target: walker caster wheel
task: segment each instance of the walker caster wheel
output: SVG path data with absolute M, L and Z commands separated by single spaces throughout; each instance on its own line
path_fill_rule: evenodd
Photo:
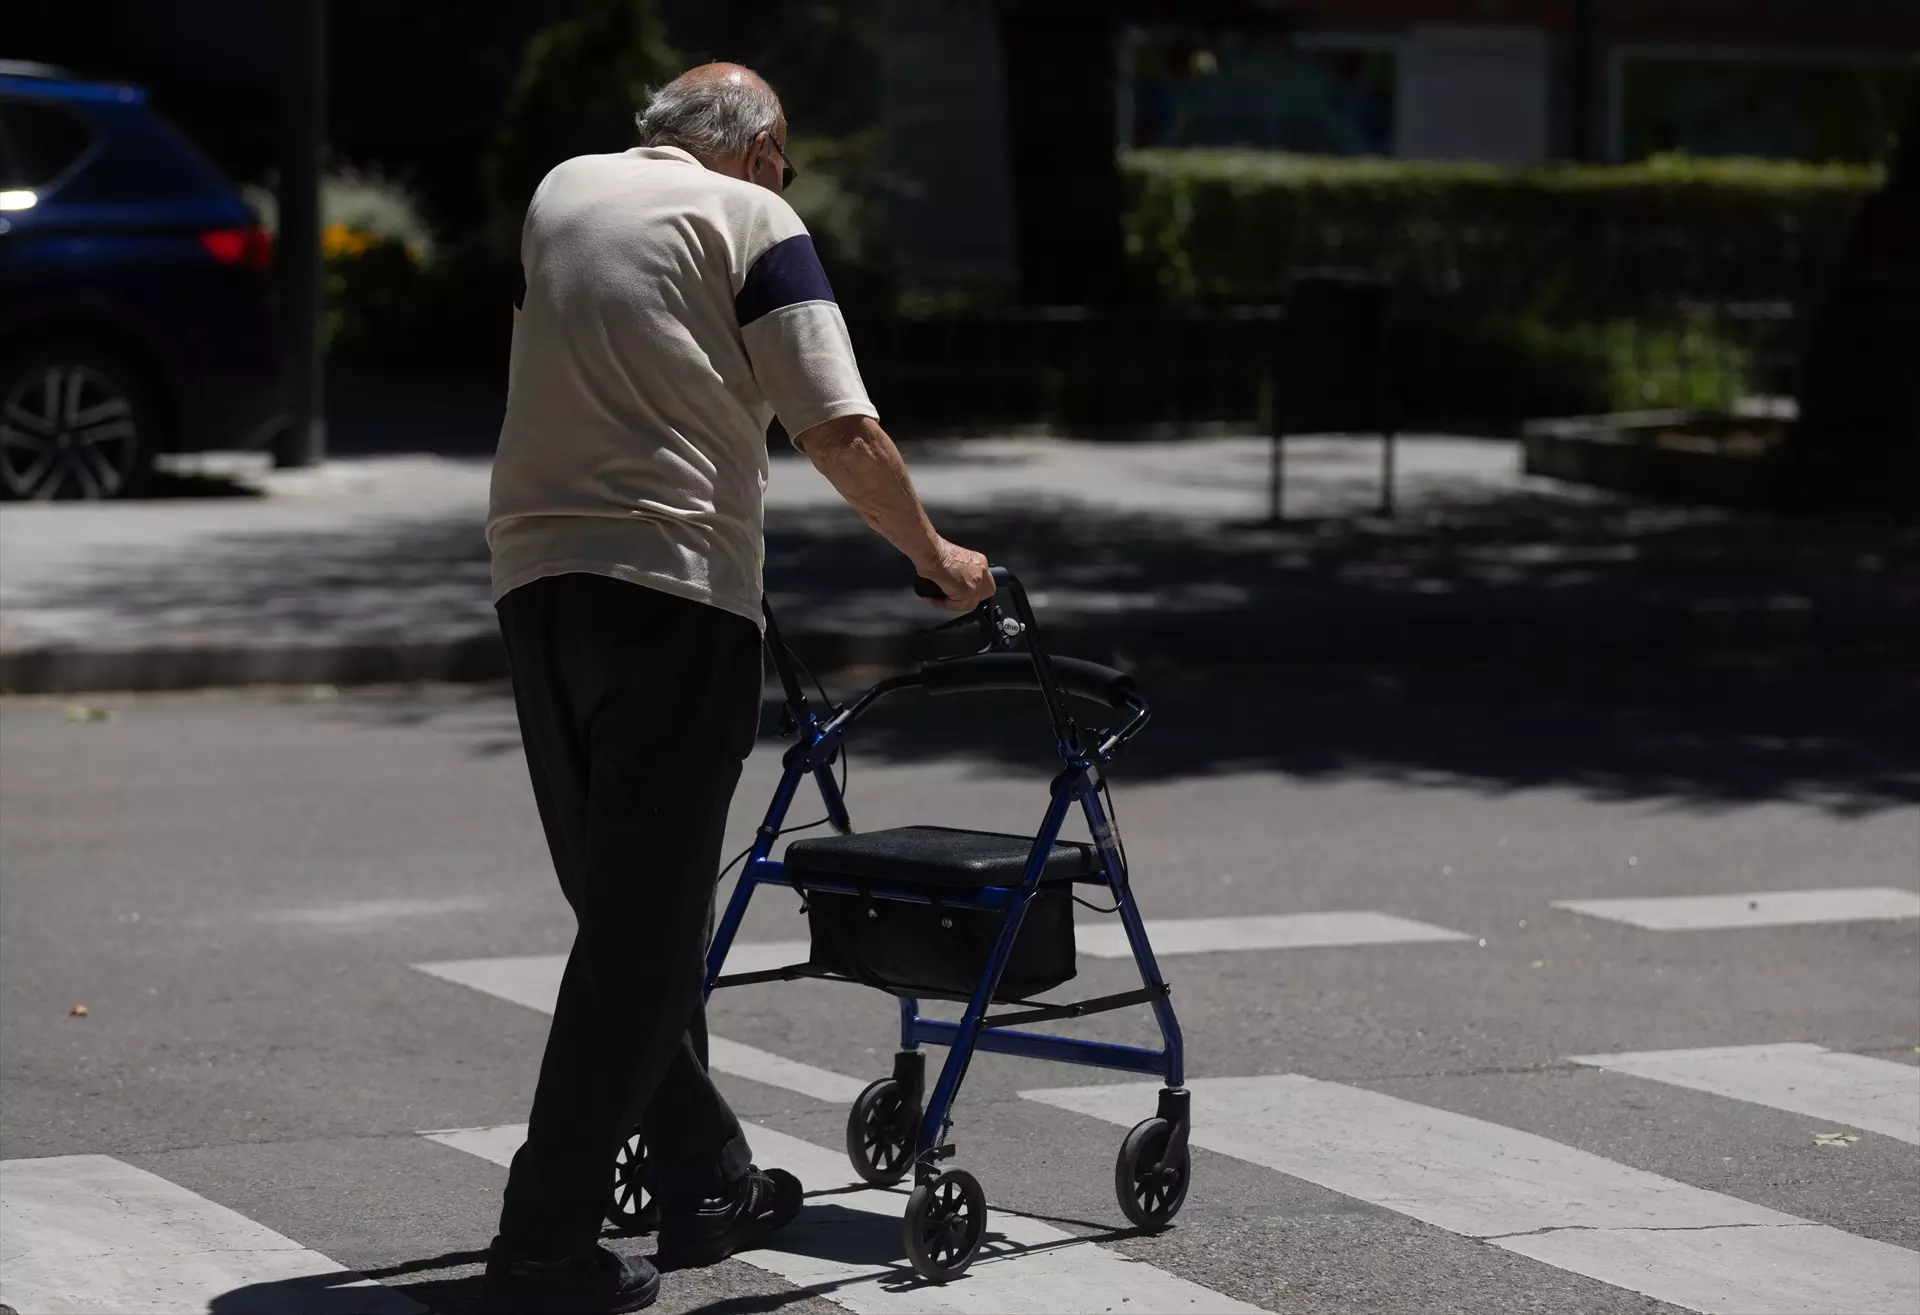
M 1137 1227 L 1157 1230 L 1168 1225 L 1181 1208 L 1188 1190 L 1191 1164 L 1190 1154 L 1184 1147 L 1176 1163 L 1161 1165 L 1172 1130 L 1170 1122 L 1155 1116 L 1136 1125 L 1125 1137 L 1115 1165 L 1115 1191 L 1123 1213 Z
M 613 1167 L 613 1185 L 606 1220 L 618 1234 L 630 1236 L 655 1232 L 659 1224 L 659 1206 L 646 1179 L 650 1160 L 640 1130 L 635 1129 L 617 1149 Z
M 878 1187 L 889 1187 L 905 1179 L 910 1167 L 922 1111 L 906 1105 L 902 1084 L 890 1077 L 869 1084 L 852 1104 L 847 1123 L 846 1149 L 853 1168 L 865 1182 Z
M 987 1209 L 981 1186 L 971 1174 L 956 1167 L 918 1184 L 910 1195 L 903 1228 L 904 1247 L 917 1274 L 933 1283 L 944 1283 L 962 1275 L 976 1257 L 985 1233 Z

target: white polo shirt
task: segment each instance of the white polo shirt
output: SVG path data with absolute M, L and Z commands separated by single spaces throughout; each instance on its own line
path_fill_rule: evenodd
M 521 260 L 525 289 L 515 311 L 506 412 L 493 471 L 488 527 L 494 600 L 540 577 L 581 571 L 624 579 L 761 621 L 766 432 L 776 414 L 789 435 L 846 415 L 876 415 L 862 383 L 846 327 L 804 225 L 784 199 L 764 188 L 710 171 L 679 148 L 661 147 L 571 159 L 552 170 L 535 193 L 522 231 Z

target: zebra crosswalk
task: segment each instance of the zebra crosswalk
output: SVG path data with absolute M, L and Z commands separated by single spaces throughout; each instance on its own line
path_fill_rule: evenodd
M 0 1162 L 0 1301 L 21 1315 L 66 1315 L 70 1312 L 98 1312 L 102 1315 L 169 1315 L 218 1310 L 244 1311 L 248 1315 L 423 1315 L 423 1306 L 240 1214 L 158 1176 L 106 1155 L 76 1155 Z
M 1190 1216 L 1229 1160 L 1246 1172 L 1306 1184 L 1511 1258 L 1682 1309 L 1791 1315 L 1920 1311 L 1920 1251 L 1596 1153 L 1579 1145 L 1376 1088 L 1386 1085 L 1288 1072 L 1193 1079 L 1193 1143 L 1201 1159 Z M 0 1304 L 16 1313 L 242 1311 L 252 1315 L 411 1315 L 425 1306 L 220 1203 L 108 1155 L 74 1155 L 0 1163 Z M 1119 1233 L 1081 1232 L 1030 1212 L 996 1205 L 987 1249 L 963 1281 L 937 1288 L 914 1280 L 898 1241 L 905 1194 L 859 1183 L 840 1148 L 816 1133 L 824 1120 L 791 1115 L 786 1128 L 752 1123 L 747 1135 L 764 1161 L 792 1168 L 810 1188 L 809 1208 L 776 1247 L 740 1258 L 790 1302 L 813 1297 L 859 1315 L 1005 1311 L 1245 1312 L 1285 1305 L 1222 1280 L 1218 1266 L 1189 1268 L 1179 1248 L 1137 1255 Z M 1815 1121 L 1817 1127 L 1905 1147 L 1920 1145 L 1920 1066 L 1786 1038 L 1759 1044 L 1563 1055 L 1554 1070 L 1598 1083 L 1654 1083 Z M 1376 911 L 1259 918 L 1165 920 L 1151 927 L 1165 954 L 1237 955 L 1343 946 L 1371 954 L 1429 942 L 1441 956 L 1473 934 Z M 803 1098 L 792 1110 L 839 1115 L 865 1079 L 718 1035 L 709 1044 L 714 1070 Z M 415 964 L 428 977 L 532 1010 L 551 1012 L 564 958 L 537 954 Z M 1092 1127 L 1129 1126 L 1153 1107 L 1156 1083 L 1096 1082 L 1020 1090 L 1008 1099 Z M 524 1125 L 421 1130 L 420 1137 L 450 1152 L 504 1167 L 524 1136 Z M 804 958 L 803 943 L 742 943 L 729 966 L 747 971 Z M 1835 904 L 1788 901 L 1811 922 L 1831 920 Z M 1674 929 L 1712 926 L 1696 908 L 1668 921 Z M 1125 953 L 1118 943 L 1085 947 L 1092 958 Z M 1882 898 L 1865 917 L 1901 916 Z
M 1351 1084 L 1285 1074 L 1193 1080 L 1194 1147 L 1326 1188 L 1486 1245 L 1686 1309 L 1779 1315 L 1920 1310 L 1920 1253 L 1640 1169 L 1528 1132 Z M 413 1315 L 424 1307 L 217 1203 L 109 1156 L 78 1155 L 0 1163 L 0 1300 L 17 1313 L 245 1311 L 252 1315 Z M 741 1259 L 794 1289 L 862 1315 L 1008 1311 L 1248 1312 L 1263 1309 L 1020 1212 L 996 1210 L 991 1243 L 965 1281 L 939 1289 L 916 1283 L 897 1249 L 904 1193 L 859 1185 L 840 1151 L 752 1123 L 746 1134 L 765 1160 L 794 1169 L 811 1188 L 810 1209 L 777 1247 Z M 1571 1064 L 1686 1086 L 1912 1142 L 1903 1116 L 1920 1096 L 1920 1068 L 1801 1044 L 1572 1057 Z M 1152 1104 L 1155 1084 L 1120 1083 L 1022 1091 L 1023 1100 L 1124 1127 Z M 504 1167 L 524 1136 L 524 1125 L 423 1131 L 430 1141 Z M 1774 1078 L 1743 1084 L 1724 1075 L 1771 1070 Z M 1790 1075 L 1810 1069 L 1828 1080 L 1801 1084 Z M 1775 1086 L 1797 1093 L 1783 1107 Z
M 1920 1253 L 1623 1164 L 1537 1135 L 1357 1086 L 1283 1074 L 1194 1080 L 1194 1146 L 1300 1179 L 1520 1256 L 1691 1310 L 1813 1315 L 1817 1312 L 1909 1312 L 1920 1308 Z M 1568 1057 L 1564 1063 L 1688 1087 L 1912 1143 L 1920 1109 L 1920 1067 L 1797 1043 Z M 716 1037 L 712 1039 L 714 1069 L 818 1099 L 841 1104 L 859 1091 L 861 1080 Z M 431 974 L 543 1011 L 551 1009 L 563 960 L 550 957 L 418 965 Z M 1125 1127 L 1152 1108 L 1156 1084 L 1110 1083 L 1024 1091 L 1025 1100 Z M 855 1310 L 1102 1309 L 1019 1305 L 861 1304 L 852 1292 L 884 1291 L 889 1264 L 869 1265 L 857 1282 L 787 1260 L 769 1270 Z M 824 1184 L 852 1179 L 839 1154 L 764 1128 L 749 1137 Z M 518 1128 L 432 1136 L 504 1164 L 518 1140 Z M 802 944 L 741 945 L 729 962 L 768 966 L 805 957 Z M 1235 1309 L 1217 1292 L 1201 1307 L 1135 1293 L 1126 1310 Z M 1153 929 L 1176 946 L 1203 945 L 1203 933 L 1176 920 Z M 1325 915 L 1337 925 L 1398 927 L 1390 915 Z M 1098 1269 L 1102 1249 L 1083 1242 L 1062 1248 L 1054 1264 L 1080 1252 Z M 1029 1263 L 1027 1250 L 1017 1247 L 997 1259 L 1009 1277 Z M 868 1192 L 872 1211 L 898 1214 L 898 1197 Z M 1435 927 L 1436 935 L 1389 935 L 1375 943 L 1459 937 Z M 1276 938 L 1257 927 L 1242 938 L 1264 948 Z M 1099 1282 L 1078 1275 L 1075 1288 L 1091 1301 Z M 1241 949 L 1231 939 L 1208 947 L 1226 953 Z
M 1293 1176 L 1473 1239 L 1689 1309 L 1772 1315 L 1912 1311 L 1920 1301 L 1920 1253 L 1853 1235 L 1618 1163 L 1540 1136 L 1362 1088 L 1295 1075 L 1192 1081 L 1193 1145 Z M 1152 1099 L 1155 1083 L 1027 1091 L 1026 1098 L 1127 1126 Z

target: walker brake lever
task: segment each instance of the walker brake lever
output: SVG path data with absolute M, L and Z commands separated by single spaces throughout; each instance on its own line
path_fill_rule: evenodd
M 930 628 L 926 633 L 933 635 L 972 624 L 979 626 L 984 646 L 980 652 L 1009 651 L 1025 628 L 1019 621 L 1007 615 L 993 599 L 988 599 L 975 608 Z M 917 575 L 913 590 L 918 597 L 939 600 L 947 597 L 936 582 Z

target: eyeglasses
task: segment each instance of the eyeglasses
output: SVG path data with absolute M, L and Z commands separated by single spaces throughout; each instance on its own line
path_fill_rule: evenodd
M 781 181 L 781 186 L 783 191 L 791 187 L 797 176 L 797 170 L 791 162 L 782 146 L 769 133 L 768 138 L 769 143 L 780 157 L 783 166 Z

